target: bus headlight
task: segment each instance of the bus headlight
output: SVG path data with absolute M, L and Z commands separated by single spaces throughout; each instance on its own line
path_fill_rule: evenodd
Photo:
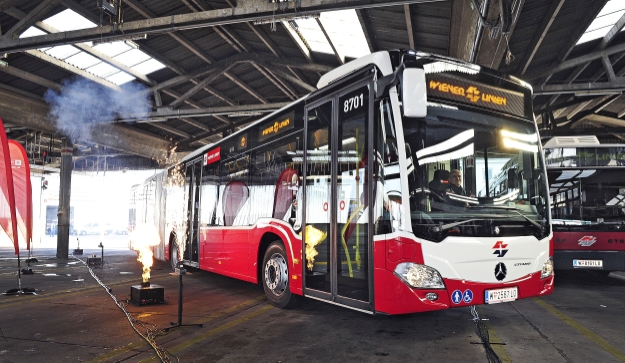
M 397 276 L 407 284 L 412 287 L 417 288 L 444 289 L 445 286 L 442 278 L 437 270 L 429 266 L 413 263 L 399 263 L 394 271 Z
M 541 278 L 546 278 L 552 275 L 554 270 L 552 257 L 549 257 L 547 261 L 544 264 L 542 269 Z

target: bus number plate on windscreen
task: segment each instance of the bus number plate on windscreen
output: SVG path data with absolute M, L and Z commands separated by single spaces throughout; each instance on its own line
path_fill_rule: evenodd
M 491 304 L 504 302 L 516 300 L 518 297 L 518 291 L 517 287 L 508 288 L 489 290 L 485 290 L 485 304 Z
M 588 267 L 599 268 L 603 268 L 603 261 L 601 260 L 580 260 L 574 259 L 573 262 L 573 267 Z

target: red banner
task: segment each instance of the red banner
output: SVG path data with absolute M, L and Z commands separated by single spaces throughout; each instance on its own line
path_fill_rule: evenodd
M 4 126 L 0 118 L 0 228 L 3 229 L 14 244 L 15 250 L 15 254 L 19 256 L 19 242 L 17 234 L 17 228 L 15 206 L 15 197 L 13 188 L 13 184 L 11 162 L 7 138 Z
M 29 250 L 32 237 L 32 189 L 30 175 L 30 169 L 29 160 L 26 151 L 20 143 L 14 140 L 9 140 L 8 143 L 10 153 L 12 174 L 15 197 L 16 216 L 18 228 L 25 240 L 27 250 Z

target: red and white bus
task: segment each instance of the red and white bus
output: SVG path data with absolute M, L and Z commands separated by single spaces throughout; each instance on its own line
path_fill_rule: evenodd
M 402 314 L 508 301 L 552 293 L 553 277 L 549 198 L 544 162 L 532 110 L 532 89 L 521 81 L 469 63 L 412 51 L 384 51 L 356 59 L 320 77 L 318 90 L 219 141 L 189 154 L 181 163 L 147 181 L 155 196 L 143 198 L 155 207 L 144 220 L 157 225 L 163 243 L 154 250 L 156 257 L 176 262 L 179 248 L 186 265 L 263 285 L 269 301 L 279 307 L 292 307 L 300 295 L 369 313 Z M 177 169 L 185 176 L 181 187 L 170 180 L 178 178 Z M 463 175 L 461 183 L 447 179 L 450 173 Z M 506 185 L 500 185 L 499 177 L 505 171 Z M 178 248 L 175 236 L 185 231 Z
M 596 136 L 572 136 L 570 137 L 554 137 L 545 144 L 544 149 L 548 173 L 553 220 L 554 242 L 554 268 L 563 270 L 584 269 L 599 271 L 606 275 L 611 271 L 625 271 L 625 185 L 623 177 L 625 170 L 625 144 L 601 144 Z

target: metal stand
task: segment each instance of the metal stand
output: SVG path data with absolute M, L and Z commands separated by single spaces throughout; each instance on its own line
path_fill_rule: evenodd
M 36 295 L 35 289 L 33 288 L 22 288 L 21 281 L 20 256 L 18 253 L 18 288 L 16 289 L 10 289 L 1 294 L 6 295 Z
M 202 327 L 204 324 L 182 324 L 183 299 L 183 288 L 182 275 L 186 274 L 186 269 L 185 271 L 182 261 L 179 265 L 179 285 L 178 308 L 178 319 L 177 323 L 171 322 L 169 323 L 173 326 L 162 329 L 168 331 L 175 328 L 185 326 L 191 326 Z
M 103 249 L 104 247 L 102 242 L 99 242 L 101 243 L 97 246 L 100 247 L 101 247 L 101 268 L 105 267 L 104 266 Z

